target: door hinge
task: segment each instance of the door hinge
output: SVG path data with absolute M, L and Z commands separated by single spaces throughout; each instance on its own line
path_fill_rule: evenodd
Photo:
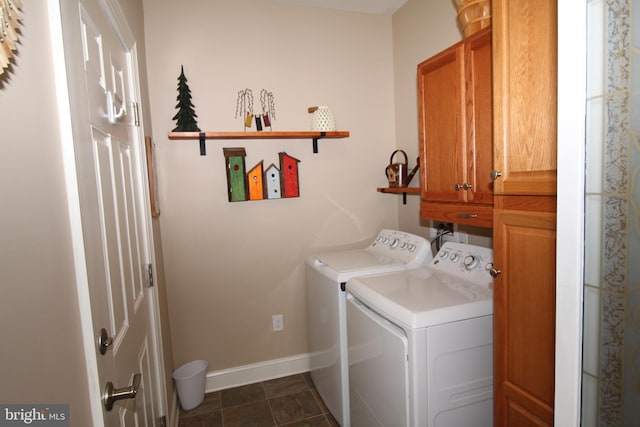
M 145 267 L 146 278 L 147 286 L 149 287 L 153 287 L 154 285 L 153 268 L 152 264 L 146 264 Z
M 134 125 L 137 127 L 141 126 L 140 125 L 139 114 L 139 110 L 138 103 L 136 102 L 132 102 L 132 106 L 134 117 Z

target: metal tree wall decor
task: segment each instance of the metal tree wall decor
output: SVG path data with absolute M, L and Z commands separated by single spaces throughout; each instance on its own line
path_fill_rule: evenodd
M 187 79 L 184 74 L 183 66 L 181 66 L 181 73 L 178 79 L 178 92 L 176 109 L 177 107 L 179 112 L 172 118 L 178 122 L 176 122 L 177 126 L 172 130 L 175 132 L 199 132 L 200 130 L 197 125 L 195 108 L 191 101 L 191 92 L 187 83 Z
M 241 117 L 244 122 L 244 131 L 247 127 L 251 128 L 253 119 L 253 97 L 252 90 L 248 88 L 238 91 L 236 107 L 235 118 Z
M 269 127 L 271 131 L 271 120 L 276 120 L 275 113 L 275 106 L 272 93 L 262 88 L 260 98 L 262 110 L 262 122 L 265 127 Z
M 235 118 L 242 117 L 245 132 L 248 128 L 252 128 L 254 119 L 256 124 L 256 130 L 261 131 L 268 126 L 271 131 L 271 121 L 275 119 L 275 106 L 272 93 L 262 88 L 260 95 L 260 101 L 262 109 L 262 114 L 254 114 L 254 110 L 253 93 L 251 89 L 247 88 L 238 92 L 236 107 Z
M 0 76 L 4 73 L 5 69 L 9 66 L 13 53 L 17 49 L 18 32 L 21 18 L 20 14 L 21 4 L 21 0 L 0 0 Z

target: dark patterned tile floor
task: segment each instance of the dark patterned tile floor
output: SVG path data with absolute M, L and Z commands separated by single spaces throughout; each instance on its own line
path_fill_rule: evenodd
M 181 409 L 179 419 L 179 427 L 271 427 L 275 426 L 290 427 L 340 427 L 331 415 L 314 387 L 309 374 L 305 373 L 238 387 L 206 394 L 204 400 L 198 407 L 187 411 Z

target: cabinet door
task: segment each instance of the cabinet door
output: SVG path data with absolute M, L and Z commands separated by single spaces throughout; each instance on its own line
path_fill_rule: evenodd
M 491 32 L 486 32 L 481 37 L 470 38 L 465 53 L 467 91 L 466 114 L 467 173 L 465 182 L 471 184 L 471 190 L 460 190 L 466 195 L 467 202 L 488 205 L 493 205 L 493 181 L 489 175 L 493 167 L 493 132 L 492 89 L 492 59 Z
M 494 168 L 502 174 L 494 183 L 494 194 L 549 195 L 556 194 L 557 69 L 557 0 L 493 0 L 492 12 L 494 65 Z
M 495 426 L 553 426 L 555 330 L 555 290 L 556 218 L 554 197 L 516 197 L 500 196 L 495 199 L 494 220 L 494 267 L 502 271 L 494 281 L 494 382 Z
M 464 73 L 464 45 L 459 43 L 418 65 L 418 104 L 420 142 L 421 172 L 421 196 L 423 200 L 448 201 L 457 201 L 464 197 L 464 192 L 454 190 L 456 183 L 460 183 L 467 165 L 467 158 L 463 142 L 465 138 L 465 105 L 463 95 L 465 74 Z

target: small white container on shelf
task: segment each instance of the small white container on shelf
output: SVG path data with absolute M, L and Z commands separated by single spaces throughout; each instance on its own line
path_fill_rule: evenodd
M 333 113 L 329 107 L 325 106 L 320 106 L 316 107 L 310 107 L 308 111 L 312 113 L 311 130 L 314 131 L 336 131 L 336 126 L 335 119 Z

